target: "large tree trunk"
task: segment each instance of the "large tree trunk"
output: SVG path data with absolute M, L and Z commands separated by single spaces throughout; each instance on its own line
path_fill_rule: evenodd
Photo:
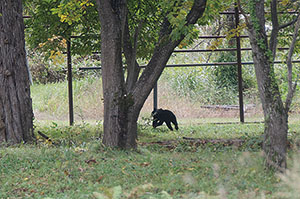
M 132 103 L 132 96 L 128 96 L 126 91 L 122 61 L 122 20 L 120 20 L 121 13 L 125 10 L 125 1 L 114 2 L 103 0 L 96 1 L 100 10 L 99 15 L 101 23 L 101 59 L 104 103 L 104 130 L 103 143 L 107 146 L 123 148 L 136 148 L 136 130 L 127 129 L 129 128 L 136 129 L 136 126 L 128 127 L 129 121 L 128 116 L 130 113 L 129 109 Z
M 176 41 L 170 40 L 171 28 L 170 24 L 166 17 L 160 32 L 160 37 L 153 54 L 152 58 L 140 77 L 138 77 L 139 73 L 139 67 L 136 61 L 136 41 L 132 47 L 131 44 L 128 26 L 126 0 L 113 1 L 107 0 L 97 0 L 98 9 L 101 25 L 101 59 L 104 99 L 104 131 L 103 142 L 106 146 L 117 147 L 124 149 L 136 148 L 137 130 L 137 122 L 140 111 L 152 88 L 162 72 L 175 47 L 184 39 L 184 34 Z M 191 10 L 186 19 L 186 25 L 194 24 L 203 13 L 206 5 L 206 0 L 196 0 Z M 122 63 L 122 50 L 123 48 L 128 68 L 127 79 L 126 84 Z M 135 42 L 138 36 L 135 35 Z
M 264 140 L 263 149 L 266 156 L 266 165 L 269 167 L 278 169 L 282 168 L 286 168 L 286 157 L 287 143 L 288 121 L 288 116 L 283 105 L 282 101 L 276 80 L 274 74 L 273 68 L 270 64 L 268 57 L 264 56 L 264 52 L 258 50 L 257 46 L 252 44 L 253 52 L 253 57 L 258 86 L 264 114 L 265 122 Z
M 30 90 L 29 77 L 26 62 L 25 44 L 24 35 L 24 26 L 22 14 L 22 0 L 17 0 L 13 1 L 9 0 L 2 0 L 0 4 L 0 81 L 0 142 L 19 143 L 23 141 L 25 142 L 32 141 L 34 137 L 33 132 L 33 119 L 32 102 L 30 96 Z
M 286 168 L 287 133 L 288 131 L 288 114 L 283 104 L 275 76 L 273 64 L 273 57 L 276 53 L 271 51 L 269 47 L 270 46 L 274 49 L 276 49 L 276 41 L 272 41 L 271 45 L 268 45 L 267 36 L 265 30 L 264 1 L 256 1 L 252 0 L 248 3 L 252 4 L 250 12 L 251 16 L 251 20 L 248 25 L 249 31 L 249 36 L 252 49 L 252 53 L 255 69 L 256 77 L 264 114 L 265 122 L 264 142 L 263 147 L 266 157 L 266 166 L 280 170 Z

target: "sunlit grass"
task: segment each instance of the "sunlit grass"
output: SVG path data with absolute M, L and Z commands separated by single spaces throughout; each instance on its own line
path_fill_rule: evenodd
M 69 108 L 68 89 L 67 82 L 57 82 L 59 83 L 45 84 L 35 84 L 31 86 L 31 93 L 33 105 L 33 109 L 37 119 L 67 120 L 68 116 Z M 77 121 L 83 120 L 86 118 L 102 118 L 103 112 L 102 90 L 102 86 L 101 79 L 93 78 L 86 78 L 88 79 L 77 80 L 73 81 L 73 100 L 74 114 Z
M 164 125 L 154 129 L 151 126 L 152 99 L 147 101 L 139 119 L 138 132 L 138 151 L 122 151 L 104 147 L 101 143 L 103 131 L 102 125 L 103 111 L 101 80 L 91 78 L 73 81 L 75 122 L 74 126 L 68 126 L 68 111 L 67 82 L 43 85 L 33 85 L 31 89 L 35 114 L 35 132 L 40 131 L 49 136 L 53 142 L 47 142 L 36 133 L 38 140 L 37 145 L 22 145 L 0 149 L 0 198 L 97 198 L 101 193 L 108 196 L 113 192 L 120 192 L 123 198 L 151 198 L 155 199 L 163 198 L 297 198 L 299 179 L 298 158 L 292 161 L 300 139 L 300 117 L 294 113 L 289 119 L 289 130 L 288 137 L 294 148 L 289 149 L 288 167 L 292 170 L 285 176 L 279 176 L 264 169 L 264 160 L 261 149 L 262 136 L 264 129 L 263 118 L 261 114 L 248 117 L 247 112 L 244 124 L 240 123 L 238 115 L 225 113 L 223 117 L 207 116 L 203 114 L 196 113 L 201 104 L 182 97 L 175 96 L 166 86 L 166 82 L 161 82 L 159 102 L 160 107 L 170 109 L 175 112 L 178 118 L 179 131 L 171 131 Z M 209 143 L 198 146 L 187 142 L 183 137 L 199 139 L 240 139 L 246 141 L 240 147 Z M 159 145 L 154 142 L 174 141 L 169 145 Z M 144 184 L 146 188 L 141 188 Z

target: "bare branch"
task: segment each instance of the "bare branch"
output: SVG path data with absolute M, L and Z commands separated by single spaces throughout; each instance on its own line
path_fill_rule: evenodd
M 135 29 L 135 31 L 133 39 L 133 48 L 134 54 L 136 54 L 137 48 L 138 37 L 142 27 L 143 23 L 143 21 L 141 20 L 138 25 Z
M 288 76 L 288 92 L 286 100 L 285 107 L 286 111 L 289 111 L 293 96 L 297 85 L 299 74 L 297 76 L 297 80 L 296 78 L 295 82 L 293 86 L 292 79 L 292 67 L 293 69 L 292 61 L 292 57 L 297 39 L 299 30 L 300 28 L 300 13 L 297 17 L 297 21 L 295 27 L 293 35 L 293 37 L 289 50 L 287 58 Z
M 133 46 L 130 39 L 130 35 L 128 23 L 128 19 L 126 19 L 125 28 L 124 26 L 124 31 L 123 36 L 124 34 L 123 41 L 123 49 L 127 65 L 127 71 L 126 86 L 128 91 L 132 88 L 134 84 L 137 80 L 140 69 L 138 64 L 136 60 L 137 44 L 138 36 L 140 32 L 142 26 L 142 22 L 140 22 L 138 26 L 135 30 L 133 41 Z
M 275 60 L 276 53 L 278 40 L 277 39 L 279 30 L 279 26 L 277 10 L 277 0 L 272 0 L 271 3 L 271 14 L 272 30 L 270 39 L 269 43 L 270 49 L 272 52 L 272 59 Z
M 299 15 L 295 18 L 295 19 L 285 24 L 279 26 L 279 29 L 283 29 L 296 23 Z
M 249 18 L 248 17 L 243 9 L 242 9 L 240 0 L 237 0 L 237 5 L 239 10 L 243 16 L 244 16 L 245 20 L 247 26 L 250 26 Z
M 132 94 L 135 100 L 134 106 L 138 109 L 141 108 L 148 95 L 149 95 L 155 83 L 158 79 L 162 72 L 168 60 L 176 46 L 184 39 L 185 35 L 183 33 L 179 39 L 174 41 L 170 36 L 172 32 L 172 27 L 169 22 L 167 18 L 162 23 L 158 41 L 154 50 L 152 57 L 142 73 L 139 77 L 137 82 L 132 89 Z M 191 9 L 186 18 L 185 27 L 196 23 L 198 19 L 202 16 L 205 10 L 207 0 L 194 0 L 194 3 Z

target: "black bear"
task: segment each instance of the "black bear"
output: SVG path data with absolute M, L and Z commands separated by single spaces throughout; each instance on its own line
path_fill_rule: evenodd
M 175 126 L 175 129 L 178 130 L 178 125 L 175 114 L 169 110 L 158 109 L 154 109 L 151 114 L 153 118 L 153 123 L 152 125 L 155 129 L 158 126 L 162 125 L 165 122 L 168 128 L 173 131 L 173 129 L 171 125 L 171 121 Z

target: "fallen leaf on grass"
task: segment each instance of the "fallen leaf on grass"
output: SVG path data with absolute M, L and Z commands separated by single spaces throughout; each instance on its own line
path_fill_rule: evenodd
M 86 171 L 81 167 L 80 167 L 77 169 L 81 172 L 82 172 Z
M 84 161 L 88 164 L 96 163 L 98 162 L 94 159 L 92 159 Z
M 128 175 L 128 174 L 129 173 L 125 172 L 126 166 L 124 166 L 124 168 L 123 166 L 121 170 L 123 174 Z
M 97 180 L 96 180 L 99 184 L 101 182 L 104 177 L 105 176 L 99 176 Z
M 70 173 L 66 170 L 64 170 L 64 174 L 67 176 L 70 176 Z
M 139 165 L 141 166 L 146 167 L 150 165 L 150 162 L 144 162 Z

